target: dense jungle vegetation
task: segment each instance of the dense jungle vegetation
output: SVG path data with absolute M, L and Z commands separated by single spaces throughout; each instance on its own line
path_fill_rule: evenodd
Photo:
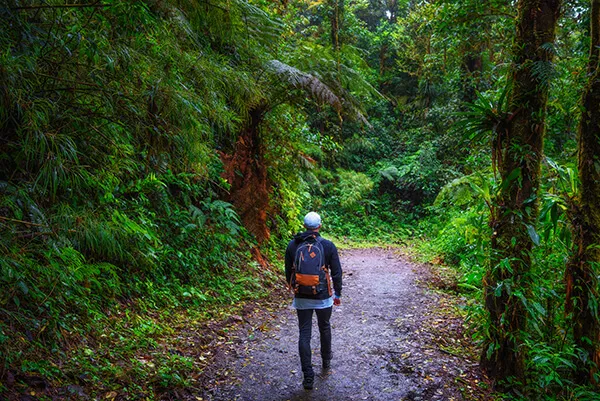
M 311 209 L 323 214 L 325 234 L 339 241 L 410 245 L 423 259 L 457 268 L 457 290 L 469 297 L 468 325 L 481 350 L 481 364 L 506 399 L 597 400 L 600 356 L 598 265 L 600 258 L 600 0 L 245 0 L 1 0 L 0 15 L 0 395 L 22 377 L 40 376 L 55 383 L 80 383 L 100 395 L 117 387 L 133 397 L 158 397 L 169 388 L 193 386 L 194 360 L 164 351 L 150 364 L 135 355 L 157 345 L 156 336 L 170 332 L 175 322 L 219 319 L 244 301 L 268 296 L 274 286 L 282 286 L 280 256 L 289 238 L 301 228 L 301 216 Z

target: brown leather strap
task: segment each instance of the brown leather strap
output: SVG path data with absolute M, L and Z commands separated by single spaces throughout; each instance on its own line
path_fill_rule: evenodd
M 332 296 L 332 287 L 331 278 L 329 273 L 329 269 L 327 269 L 324 265 L 322 268 L 325 272 L 326 276 L 327 286 L 329 296 Z

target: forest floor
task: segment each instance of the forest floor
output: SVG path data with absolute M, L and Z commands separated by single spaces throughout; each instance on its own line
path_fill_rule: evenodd
M 105 363 L 101 377 L 93 381 L 69 380 L 68 374 L 60 381 L 51 382 L 41 375 L 9 373 L 5 384 L 9 391 L 0 395 L 0 400 L 84 400 L 97 399 L 120 401 L 144 399 L 209 401 L 360 400 L 423 400 L 468 401 L 493 399 L 489 383 L 478 367 L 478 351 L 465 330 L 463 308 L 467 300 L 458 294 L 451 274 L 445 274 L 443 268 L 411 262 L 399 249 L 389 248 L 345 249 L 340 253 L 344 273 L 342 305 L 334 307 L 332 318 L 333 353 L 332 368 L 329 374 L 322 373 L 317 324 L 314 317 L 312 345 L 316 377 L 314 390 L 302 389 L 302 375 L 297 348 L 298 333 L 296 312 L 291 307 L 291 295 L 286 292 L 283 278 L 279 290 L 262 299 L 235 304 L 228 308 L 219 308 L 207 319 L 198 319 L 193 310 L 155 316 L 157 332 L 137 347 L 111 340 L 105 347 L 98 343 L 96 349 L 72 362 L 83 370 L 82 362 L 92 363 L 110 350 L 115 351 L 126 346 L 133 348 L 128 353 L 118 352 Z M 156 373 L 140 373 L 141 367 Z
M 235 319 L 239 324 L 225 332 L 221 331 L 222 345 L 212 355 L 213 364 L 203 373 L 202 393 L 194 395 L 197 400 L 466 400 L 492 400 L 489 384 L 478 367 L 476 350 L 464 329 L 464 318 L 460 312 L 464 299 L 450 291 L 441 291 L 439 287 L 446 287 L 445 280 L 429 266 L 410 262 L 398 250 L 378 248 L 345 250 L 341 254 L 344 277 L 342 305 L 335 308 L 331 319 L 334 357 L 330 374 L 322 373 L 316 317 L 313 322 L 312 349 L 316 376 L 314 390 L 304 390 L 297 347 L 298 330 L 295 312 L 291 307 L 290 295 L 282 293 L 262 305 L 258 302 Z

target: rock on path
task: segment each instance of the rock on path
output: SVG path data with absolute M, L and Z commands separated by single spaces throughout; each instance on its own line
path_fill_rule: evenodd
M 344 275 L 342 305 L 334 308 L 332 319 L 333 353 L 331 374 L 322 374 L 317 324 L 314 316 L 312 344 L 315 373 L 315 390 L 306 391 L 301 387 L 302 375 L 297 348 L 298 331 L 295 310 L 288 306 L 292 299 L 287 300 L 277 319 L 268 323 L 273 327 L 255 338 L 249 337 L 243 347 L 238 347 L 237 356 L 226 362 L 234 377 L 206 397 L 213 400 L 415 400 L 464 400 L 465 387 L 479 374 L 473 360 L 440 350 L 439 343 L 448 340 L 427 329 L 431 319 L 436 319 L 435 325 L 445 325 L 444 317 L 430 315 L 440 297 L 416 284 L 417 267 L 396 255 L 393 250 L 377 249 L 357 249 L 342 252 L 341 256 Z M 461 379 L 468 376 L 472 380 Z

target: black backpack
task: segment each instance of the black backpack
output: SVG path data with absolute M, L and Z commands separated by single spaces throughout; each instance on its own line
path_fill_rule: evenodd
M 329 272 L 325 265 L 325 256 L 321 238 L 317 236 L 311 236 L 299 245 L 296 251 L 291 279 L 291 286 L 295 294 L 314 295 L 320 295 L 326 290 L 330 296 L 332 295 L 331 286 L 331 281 Z

